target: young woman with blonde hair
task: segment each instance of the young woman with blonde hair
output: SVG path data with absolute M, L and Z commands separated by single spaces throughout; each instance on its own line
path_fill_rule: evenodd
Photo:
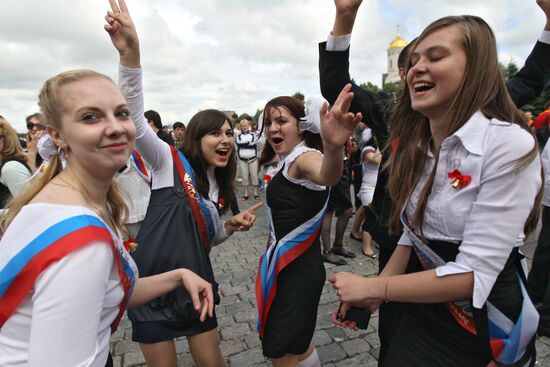
M 108 77 L 90 70 L 76 70 L 62 73 L 46 81 L 40 93 L 39 102 L 50 135 L 58 148 L 51 157 L 45 170 L 28 189 L 12 201 L 2 221 L 3 236 L 0 242 L 0 365 L 21 366 L 33 365 L 56 366 L 74 366 L 81 365 L 101 367 L 112 364 L 109 352 L 109 337 L 116 329 L 125 309 L 148 301 L 183 285 L 193 297 L 195 307 L 203 320 L 213 312 L 213 294 L 211 285 L 187 269 L 178 269 L 138 280 L 136 267 L 125 248 L 122 237 L 126 206 L 112 177 L 124 165 L 133 149 L 135 132 L 126 102 L 117 87 Z M 61 168 L 61 155 L 66 158 L 66 169 Z

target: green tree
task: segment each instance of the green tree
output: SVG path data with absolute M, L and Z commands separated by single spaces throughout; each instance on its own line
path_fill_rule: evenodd
M 383 88 L 383 91 L 389 94 L 396 93 L 402 89 L 401 83 L 399 82 L 395 82 L 393 83 L 386 83 Z
M 297 91 L 291 96 L 298 99 L 302 101 L 306 100 L 305 99 L 305 98 L 304 94 L 300 91 Z
M 260 115 L 263 111 L 264 110 L 258 109 L 257 110 L 255 114 L 254 113 L 253 121 L 256 123 L 258 123 L 258 118 L 259 120 Z
M 376 85 L 370 82 L 366 82 L 368 83 L 363 83 L 359 84 L 359 87 L 363 89 L 371 92 L 376 94 L 377 93 L 380 91 L 380 88 Z
M 499 64 L 502 74 L 506 80 L 507 80 L 514 76 L 519 70 L 518 66 L 512 61 L 511 61 L 506 65 L 499 63 Z

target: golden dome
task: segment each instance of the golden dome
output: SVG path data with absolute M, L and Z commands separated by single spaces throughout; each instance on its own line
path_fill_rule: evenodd
M 404 48 L 406 45 L 407 47 L 408 42 L 405 40 L 398 34 L 394 40 L 390 43 L 388 49 L 397 48 Z

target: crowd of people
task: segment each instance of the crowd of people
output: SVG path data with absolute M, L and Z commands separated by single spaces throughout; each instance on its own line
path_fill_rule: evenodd
M 257 122 L 247 118 L 234 122 L 219 110 L 207 109 L 196 113 L 187 123 L 177 122 L 167 132 L 158 111 L 145 111 L 139 36 L 124 0 L 109 0 L 105 29 L 119 58 L 118 86 L 106 76 L 91 70 L 69 70 L 47 79 L 37 97 L 41 112 L 27 117 L 27 138 L 21 141 L 10 123 L 0 116 L 0 202 L 2 206 L 0 250 L 0 366 L 113 366 L 108 340 L 126 310 L 132 325 L 132 340 L 139 343 L 148 366 L 177 366 L 175 338 L 185 336 L 197 366 L 225 366 L 216 313 L 220 295 L 209 252 L 236 232 L 253 230 L 257 210 L 264 207 L 269 231 L 265 251 L 260 258 L 256 281 L 257 329 L 264 355 L 276 366 L 316 367 L 322 365 L 312 341 L 322 289 L 328 279 L 340 303 L 335 306 L 331 321 L 342 327 L 357 328 L 371 312 L 379 311 L 380 366 L 535 366 L 535 335 L 550 336 L 550 137 L 550 107 L 533 119 L 519 109 L 541 94 L 550 79 L 550 0 L 536 0 L 546 16 L 546 25 L 521 71 L 505 81 L 498 62 L 496 40 L 490 26 L 481 18 L 473 15 L 447 16 L 430 23 L 398 56 L 403 90 L 391 96 L 372 93 L 356 85 L 349 73 L 350 38 L 362 0 L 335 0 L 335 21 L 326 41 L 319 44 L 320 87 L 325 101 L 279 96 L 267 101 Z M 324 262 L 342 266 L 357 254 L 343 247 L 343 238 L 355 205 L 355 214 L 350 237 L 360 242 L 362 255 L 379 262 L 379 275 L 373 278 L 347 272 L 326 273 Z M 535 231 L 542 211 L 542 224 L 530 274 L 522 250 L 525 238 Z M 254 198 L 254 204 L 241 212 L 236 195 L 237 169 L 242 180 L 242 202 Z M 261 201 L 260 190 L 265 183 L 265 201 Z

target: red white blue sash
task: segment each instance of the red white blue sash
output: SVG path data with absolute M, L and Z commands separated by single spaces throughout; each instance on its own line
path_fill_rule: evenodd
M 115 331 L 124 311 L 135 282 L 135 275 L 128 261 L 120 253 L 121 249 L 117 250 L 111 234 L 105 225 L 99 218 L 89 215 L 77 215 L 63 220 L 51 226 L 28 243 L 20 246 L 0 270 L 0 329 L 17 308 L 34 285 L 36 279 L 48 266 L 74 251 L 96 241 L 101 241 L 109 243 L 114 252 L 122 285 L 125 293 L 123 301 L 120 305 L 119 313 L 111 325 L 111 331 Z
M 213 241 L 216 236 L 216 227 L 214 223 L 213 217 L 219 214 L 214 213 L 215 207 L 207 205 L 206 201 L 195 188 L 195 177 L 191 165 L 183 154 L 172 146 L 170 146 L 171 151 L 174 164 L 181 182 L 187 195 L 187 198 L 191 208 L 197 224 L 199 232 L 204 243 L 208 254 L 210 252 Z
M 143 160 L 140 154 L 135 150 L 134 150 L 131 155 L 134 164 L 141 176 L 148 182 L 150 182 L 150 178 Z
M 261 337 L 263 337 L 266 322 L 269 312 L 277 291 L 277 278 L 279 273 L 289 264 L 309 249 L 319 234 L 323 217 L 328 203 L 328 198 L 323 208 L 313 217 L 296 228 L 278 241 L 276 240 L 270 208 L 268 206 L 266 211 L 268 219 L 270 232 L 266 251 L 260 259 L 256 283 L 257 319 L 257 329 Z
M 518 274 L 523 300 L 520 314 L 516 323 L 512 321 L 487 300 L 486 304 L 489 327 L 489 340 L 493 359 L 503 365 L 512 365 L 523 357 L 536 332 L 539 318 L 538 313 L 531 300 L 520 276 Z M 405 231 L 412 242 L 416 254 L 421 264 L 424 269 L 433 269 L 447 263 L 420 239 L 409 227 L 405 212 L 403 210 L 402 219 Z M 475 335 L 478 333 L 474 320 L 474 308 L 470 300 L 447 302 L 446 307 L 461 327 Z M 516 270 L 524 272 L 526 268 L 526 264 L 522 268 Z

